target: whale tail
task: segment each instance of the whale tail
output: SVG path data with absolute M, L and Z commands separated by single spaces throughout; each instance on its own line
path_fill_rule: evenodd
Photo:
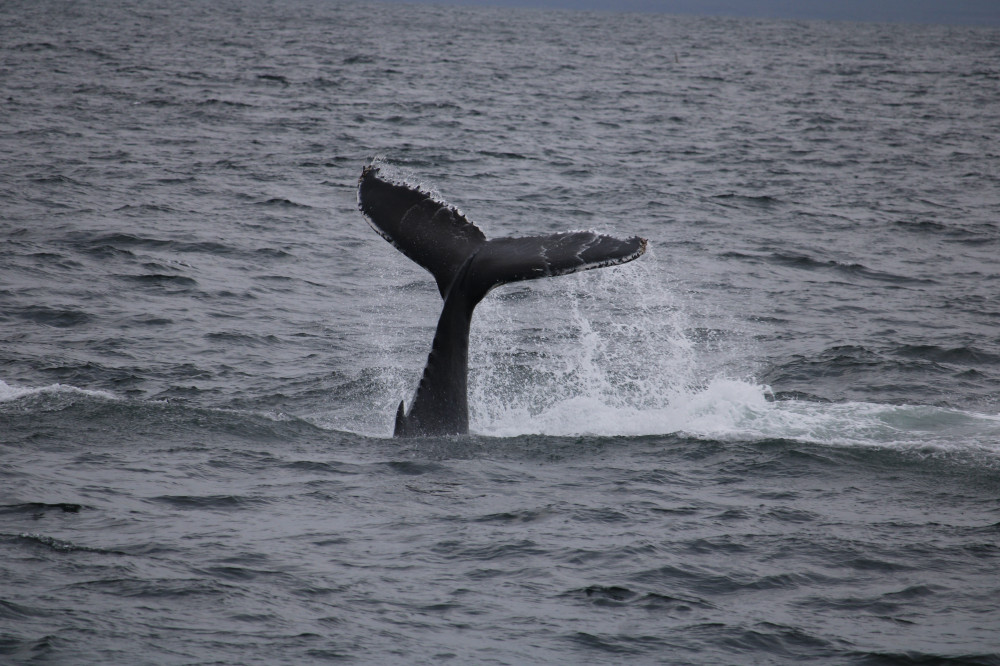
M 637 237 L 621 239 L 589 231 L 575 231 L 529 237 L 487 239 L 481 230 L 458 210 L 422 191 L 381 177 L 377 167 L 366 166 L 359 180 L 358 205 L 371 226 L 405 255 L 431 273 L 435 279 L 444 304 L 426 367 L 415 397 L 407 412 L 402 402 L 397 412 L 394 435 L 399 436 L 464 434 L 468 432 L 467 379 L 468 334 L 473 309 L 491 289 L 506 283 L 559 275 L 620 264 L 636 259 L 645 251 L 647 240 Z

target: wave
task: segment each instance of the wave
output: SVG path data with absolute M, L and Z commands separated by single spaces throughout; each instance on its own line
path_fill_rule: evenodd
M 1000 415 L 926 405 L 857 402 L 821 402 L 776 396 L 768 387 L 747 380 L 716 378 L 700 389 L 678 390 L 655 406 L 612 401 L 597 393 L 564 397 L 540 409 L 524 402 L 508 405 L 473 405 L 472 430 L 476 435 L 504 439 L 531 436 L 560 437 L 642 438 L 653 436 L 675 436 L 722 442 L 796 441 L 827 446 L 877 448 L 930 453 L 981 453 L 992 459 L 1000 456 Z M 118 426 L 143 422 L 153 427 L 169 422 L 174 430 L 225 432 L 239 438 L 285 440 L 332 432 L 382 438 L 375 432 L 359 432 L 342 422 L 255 411 L 200 407 L 149 401 L 126 401 L 106 391 L 84 389 L 62 384 L 24 388 L 10 385 L 0 379 L 0 404 L 9 403 L 5 410 L 38 415 L 78 403 L 89 425 L 98 428 L 102 419 L 113 419 Z M 36 511 L 51 508 L 45 505 L 0 507 L 0 512 L 15 508 Z M 109 413 L 102 406 L 112 402 L 126 407 Z M 77 506 L 52 505 L 64 511 L 77 510 Z
M 715 201 L 721 205 L 729 207 L 736 207 L 741 205 L 767 208 L 786 203 L 777 197 L 767 195 L 744 195 L 732 193 L 727 193 L 711 196 Z
M 718 255 L 724 259 L 734 259 L 751 263 L 765 263 L 784 267 L 809 271 L 829 271 L 851 277 L 865 278 L 873 281 L 906 284 L 917 284 L 928 285 L 937 284 L 935 280 L 924 278 L 917 278 L 875 270 L 859 263 L 846 263 L 833 260 L 826 260 L 816 259 L 807 255 L 776 251 L 769 253 L 749 253 L 734 251 L 727 251 Z
M 12 386 L 0 379 L 0 403 L 15 401 L 36 396 L 53 395 L 77 395 L 86 396 L 108 400 L 118 400 L 117 396 L 106 391 L 85 389 L 58 383 L 40 387 L 20 387 Z
M 331 430 L 315 424 L 309 419 L 274 411 L 201 406 L 181 401 L 147 400 L 123 398 L 102 390 L 90 390 L 62 384 L 24 388 L 10 385 L 0 379 L 0 416 L 6 427 L 6 443 L 20 442 L 35 443 L 39 432 L 46 432 L 53 442 L 74 446 L 83 433 L 92 433 L 91 443 L 103 442 L 107 433 L 116 433 L 108 442 L 119 445 L 124 441 L 164 441 L 174 444 L 185 436 L 197 435 L 196 440 L 211 434 L 233 441 L 248 442 L 252 441 L 285 442 L 299 438 L 323 436 Z
M 79 513 L 84 506 L 76 503 L 60 502 L 53 503 L 39 502 L 24 502 L 24 503 L 5 505 L 0 505 L 0 515 L 7 514 L 25 514 L 36 518 L 41 516 L 48 511 L 59 511 L 65 513 Z
M 26 321 L 56 328 L 69 328 L 89 323 L 92 319 L 91 315 L 78 309 L 70 308 L 56 308 L 39 305 L 31 305 L 20 308 L 14 307 L 9 310 L 9 314 Z
M 950 348 L 931 344 L 924 344 L 916 345 L 900 345 L 895 351 L 897 355 L 943 363 L 956 364 L 1000 365 L 1000 355 L 992 353 L 971 345 Z
M 104 554 L 124 555 L 125 553 L 120 551 L 98 548 L 79 544 L 63 539 L 36 533 L 21 533 L 16 535 L 6 534 L 0 535 L 0 537 L 34 546 L 39 546 L 53 551 L 66 553 L 73 552 L 82 552 Z
M 131 249 L 158 250 L 174 254 L 189 252 L 205 253 L 215 255 L 225 255 L 238 252 L 234 247 L 213 241 L 195 242 L 146 237 L 128 233 L 112 233 L 95 235 L 83 232 L 69 234 L 70 243 L 84 252 L 100 256 L 110 253 L 132 254 Z
M 272 198 L 262 201 L 254 202 L 260 206 L 265 206 L 281 208 L 297 208 L 308 209 L 312 207 L 305 204 L 297 203 L 285 198 L 275 197 L 277 198 Z

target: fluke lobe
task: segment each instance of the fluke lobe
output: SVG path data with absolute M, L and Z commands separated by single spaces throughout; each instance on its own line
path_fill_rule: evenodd
M 639 257 L 646 250 L 647 239 L 636 237 L 621 239 L 588 231 L 573 231 L 533 237 L 487 239 L 481 230 L 456 209 L 418 189 L 387 179 L 376 166 L 365 166 L 359 179 L 358 206 L 372 227 L 403 254 L 432 273 L 444 302 L 428 359 L 413 402 L 406 411 L 402 400 L 396 413 L 394 437 L 459 435 L 468 433 L 467 365 L 470 323 L 474 308 L 492 288 L 506 283 L 565 274 L 625 263 Z

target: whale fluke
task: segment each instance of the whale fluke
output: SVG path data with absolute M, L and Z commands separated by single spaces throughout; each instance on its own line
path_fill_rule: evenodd
M 358 202 L 360 209 L 375 230 L 409 258 L 426 269 L 434 276 L 444 303 L 427 363 L 413 402 L 408 412 L 400 402 L 395 421 L 394 436 L 458 435 L 468 433 L 467 375 L 468 337 L 473 309 L 492 288 L 506 283 L 559 275 L 620 264 L 636 259 L 645 251 L 647 240 L 637 237 L 621 239 L 591 231 L 575 231 L 529 237 L 487 239 L 481 230 L 456 209 L 415 188 L 383 178 L 375 166 L 365 166 L 359 179 Z
M 359 208 L 365 215 L 373 229 L 414 262 L 431 272 L 443 297 L 464 262 L 487 242 L 484 233 L 454 208 L 417 189 L 382 179 L 376 167 L 366 165 L 359 180 L 358 197 Z

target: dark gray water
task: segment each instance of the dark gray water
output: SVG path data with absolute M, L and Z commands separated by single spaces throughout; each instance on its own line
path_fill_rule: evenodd
M 651 663 L 1000 664 L 1000 33 L 997 29 L 768 21 L 255 0 L 240 3 L 4 2 L 0 15 L 0 663 Z M 471 351 L 471 437 L 396 442 L 389 438 L 395 405 L 413 395 L 441 303 L 431 278 L 371 231 L 356 208 L 354 187 L 362 165 L 372 159 L 458 205 L 492 237 L 585 228 L 650 238 L 651 252 L 629 266 L 499 288 L 476 310 Z

